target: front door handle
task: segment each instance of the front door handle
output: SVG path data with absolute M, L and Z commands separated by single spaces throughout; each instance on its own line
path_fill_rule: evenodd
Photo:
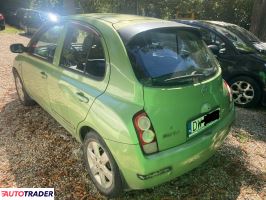
M 80 102 L 87 103 L 89 102 L 89 98 L 84 95 L 85 94 L 81 92 L 77 92 L 76 94 L 78 97 L 78 99 Z
M 43 79 L 47 79 L 48 75 L 44 72 L 43 71 L 41 72 L 40 73 Z

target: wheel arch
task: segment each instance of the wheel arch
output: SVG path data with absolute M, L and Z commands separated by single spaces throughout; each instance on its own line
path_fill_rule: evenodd
M 80 142 L 84 143 L 83 142 L 88 132 L 93 131 L 100 137 L 102 138 L 105 144 L 108 148 L 110 152 L 111 153 L 113 158 L 117 164 L 118 166 L 119 171 L 121 178 L 122 184 L 124 189 L 127 190 L 129 189 L 129 187 L 126 181 L 123 173 L 120 168 L 120 164 L 118 159 L 117 161 L 117 159 L 111 150 L 109 146 L 106 142 L 104 138 L 100 135 L 100 133 L 96 131 L 96 130 L 91 127 L 87 125 L 82 126 L 79 130 L 79 138 Z
M 94 132 L 99 133 L 92 128 L 89 126 L 86 125 L 82 126 L 79 130 L 79 136 L 78 134 L 80 142 L 83 142 L 85 138 L 87 133 L 91 131 L 96 131 Z
M 244 72 L 240 72 L 242 73 L 237 73 L 231 74 L 231 75 L 226 77 L 226 79 L 225 77 L 226 81 L 230 82 L 230 80 L 231 80 L 238 77 L 244 76 L 252 79 L 257 82 L 261 90 L 263 89 L 263 86 L 264 84 L 256 74 L 252 73 Z

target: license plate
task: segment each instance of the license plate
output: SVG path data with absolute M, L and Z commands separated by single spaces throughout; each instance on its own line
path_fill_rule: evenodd
M 219 121 L 220 113 L 220 109 L 217 109 L 213 111 L 192 121 L 188 124 L 188 133 L 189 137 L 190 137 L 205 129 L 206 128 L 217 121 L 218 119 Z

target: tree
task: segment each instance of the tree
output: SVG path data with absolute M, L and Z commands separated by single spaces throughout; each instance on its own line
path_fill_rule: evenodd
M 175 18 L 177 12 L 181 14 L 189 13 L 193 13 L 197 20 L 198 19 L 215 20 L 228 22 L 240 25 L 245 28 L 249 29 L 251 22 L 250 22 L 252 10 L 253 9 L 253 16 L 254 26 L 251 30 L 258 35 L 264 34 L 257 31 L 262 29 L 255 27 L 265 25 L 265 16 L 263 19 L 262 13 L 266 11 L 265 2 L 266 0 L 166 0 L 92 0 L 7 0 L 0 0 L 0 9 L 5 10 L 6 7 L 14 7 L 18 4 L 14 10 L 18 7 L 27 7 L 39 10 L 50 11 L 64 15 L 76 13 L 84 13 L 101 12 L 118 13 L 135 14 L 166 19 L 171 19 Z M 260 10 L 261 16 L 256 16 L 259 11 Z M 80 11 L 74 10 L 80 7 Z M 257 3 L 253 7 L 255 1 Z M 264 7 L 260 6 L 264 3 Z M 266 31 L 263 31 L 265 35 Z
M 252 13 L 251 22 L 251 26 L 250 30 L 261 39 L 261 40 L 266 41 L 266 0 L 255 0 Z
M 31 1 L 32 0 L 7 0 L 9 1 L 5 0 L 0 0 L 0 11 L 4 12 L 8 11 L 13 10 L 13 11 L 21 7 L 22 8 L 27 8 L 29 5 Z

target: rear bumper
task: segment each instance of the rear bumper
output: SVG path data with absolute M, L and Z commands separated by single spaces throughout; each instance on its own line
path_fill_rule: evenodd
M 144 156 L 139 146 L 140 145 L 133 145 L 123 144 L 112 141 L 106 141 L 107 146 L 109 147 L 118 165 L 127 185 L 131 189 L 143 189 L 152 187 L 171 180 L 191 170 L 207 160 L 213 155 L 215 151 L 222 143 L 229 132 L 230 128 L 235 116 L 234 108 L 233 107 L 229 114 L 223 119 L 216 126 L 209 130 L 192 139 L 184 144 L 178 146 L 150 156 Z

